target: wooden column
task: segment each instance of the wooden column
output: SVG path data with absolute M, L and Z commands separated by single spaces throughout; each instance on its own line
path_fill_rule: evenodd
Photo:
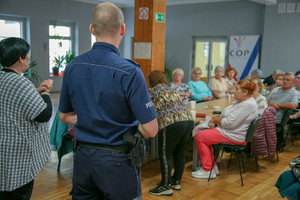
M 165 49 L 165 40 L 166 4 L 166 0 L 135 0 L 135 24 L 134 28 L 133 51 L 133 60 L 141 65 L 141 70 L 143 71 L 145 78 L 150 71 L 157 70 L 164 71 Z

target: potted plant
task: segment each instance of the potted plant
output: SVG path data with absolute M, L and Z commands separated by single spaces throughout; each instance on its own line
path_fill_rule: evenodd
M 65 59 L 65 57 L 63 56 L 57 56 L 56 58 L 55 56 L 53 62 L 54 64 L 53 68 L 52 66 L 53 74 L 58 74 L 59 72 L 59 68 L 62 67 L 63 63 Z
M 37 62 L 36 61 L 32 61 L 32 59 L 28 66 L 28 69 L 24 72 L 23 73 L 24 76 L 26 77 L 32 82 L 36 85 L 41 81 L 41 78 L 38 73 L 36 69 L 33 68 L 37 65 Z
M 75 53 L 73 50 L 72 52 L 68 51 L 67 53 L 66 51 L 65 60 L 65 65 L 67 66 L 75 57 Z
M 174 56 L 172 56 L 172 57 L 165 61 L 165 63 L 164 72 L 169 83 L 173 82 L 172 81 L 172 73 L 171 69 L 174 69 L 177 64 L 176 63 Z

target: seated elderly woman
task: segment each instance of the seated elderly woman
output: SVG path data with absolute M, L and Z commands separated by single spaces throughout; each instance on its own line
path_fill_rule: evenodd
M 277 73 L 275 77 L 275 82 L 272 87 L 271 87 L 269 92 L 267 96 L 272 92 L 274 88 L 278 87 L 282 87 L 283 83 L 283 81 L 284 73 L 282 72 L 278 73 Z
M 205 129 L 198 132 L 195 136 L 195 141 L 199 155 L 202 164 L 202 168 L 194 172 L 192 172 L 192 176 L 196 178 L 208 178 L 213 163 L 214 157 L 212 149 L 212 145 L 220 143 L 231 143 L 239 145 L 244 145 L 248 142 L 245 142 L 245 138 L 247 130 L 250 124 L 258 115 L 257 106 L 256 102 L 252 96 L 256 88 L 256 84 L 253 82 L 245 79 L 238 82 L 236 87 L 236 91 L 234 96 L 237 101 L 231 105 L 225 108 L 223 112 L 220 117 L 216 117 L 210 120 L 208 124 L 212 129 Z M 216 165 L 212 171 L 211 178 L 215 178 L 218 172 Z M 214 127 L 217 125 L 216 129 Z
M 225 80 L 227 84 L 229 94 L 233 94 L 235 91 L 235 89 L 237 81 L 235 79 L 237 75 L 237 72 L 235 68 L 229 67 L 228 67 L 225 72 Z
M 184 103 L 186 103 L 190 100 L 188 99 L 193 95 L 192 91 L 189 88 L 187 84 L 181 82 L 184 76 L 184 73 L 182 69 L 178 68 L 174 70 L 173 70 L 172 74 L 173 80 L 174 81 L 169 84 L 171 87 L 179 92 L 182 99 Z
M 204 82 L 200 80 L 200 79 L 202 72 L 201 68 L 197 67 L 194 67 L 192 70 L 192 79 L 188 84 L 189 87 L 192 91 L 192 99 L 196 101 L 207 101 L 212 100 L 212 94 L 210 90 Z
M 260 79 L 263 75 L 263 74 L 262 70 L 258 69 L 254 69 L 251 73 L 248 79 L 253 80 L 254 79 L 258 79 L 256 78 Z
M 158 115 L 158 124 L 159 128 L 158 137 L 159 155 L 162 179 L 159 185 L 148 192 L 153 195 L 165 195 L 169 196 L 173 194 L 172 188 L 179 191 L 181 187 L 180 183 L 185 165 L 185 147 L 188 135 L 191 133 L 194 125 L 194 120 L 189 112 L 183 104 L 179 93 L 166 84 L 168 83 L 164 73 L 160 71 L 153 71 L 148 74 L 148 79 L 150 88 L 149 91 L 152 102 Z M 174 160 L 174 173 L 171 178 L 172 165 L 171 157 L 173 156 Z
M 282 73 L 281 70 L 278 69 L 276 70 L 269 76 L 264 79 L 263 84 L 268 86 L 267 87 L 266 89 L 269 89 L 267 90 L 271 89 L 274 84 L 275 84 L 276 76 L 278 73 Z
M 260 79 L 255 79 L 252 81 L 256 83 L 256 89 L 253 94 L 253 96 L 257 103 L 258 107 L 258 114 L 262 116 L 263 113 L 268 106 L 268 104 L 265 97 L 261 94 L 261 92 L 263 85 Z
M 223 74 L 223 67 L 221 66 L 217 66 L 215 69 L 215 77 L 210 80 L 208 86 L 212 92 L 214 98 L 219 99 L 225 97 L 225 96 L 228 92 L 228 87 L 226 82 L 224 78 L 222 78 Z

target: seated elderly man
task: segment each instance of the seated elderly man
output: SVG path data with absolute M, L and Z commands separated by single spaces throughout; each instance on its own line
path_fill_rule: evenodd
M 299 93 L 293 87 L 295 77 L 293 72 L 288 72 L 284 74 L 283 82 L 283 86 L 281 87 L 274 88 L 274 90 L 268 95 L 267 100 L 268 104 L 273 107 L 277 110 L 275 117 L 276 124 L 280 124 L 284 111 L 284 109 L 292 109 L 292 110 L 296 109 L 296 108 L 298 104 L 298 97 Z M 283 133 L 279 135 L 277 135 L 278 139 L 278 143 L 281 144 L 283 141 Z

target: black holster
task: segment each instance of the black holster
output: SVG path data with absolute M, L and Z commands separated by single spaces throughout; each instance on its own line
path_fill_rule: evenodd
M 139 131 L 136 131 L 133 135 L 130 133 L 125 134 L 123 138 L 123 142 L 126 144 L 130 144 L 130 149 L 129 158 L 131 161 L 131 165 L 134 166 L 141 166 L 143 161 L 144 162 L 147 161 L 147 149 L 146 140 L 143 136 Z

